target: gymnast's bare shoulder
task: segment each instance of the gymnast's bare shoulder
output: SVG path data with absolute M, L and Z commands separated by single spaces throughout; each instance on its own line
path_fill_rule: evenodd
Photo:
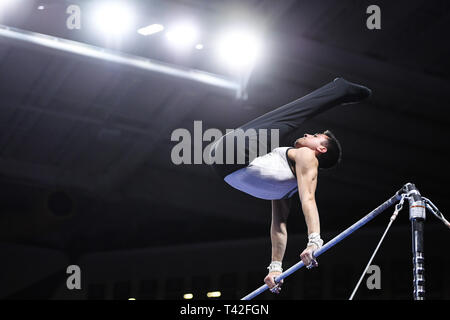
M 311 168 L 318 167 L 318 159 L 317 159 L 315 151 L 307 147 L 299 147 L 301 148 L 297 148 L 289 149 L 287 154 L 290 160 L 295 161 L 296 165 L 300 166 L 304 168 Z

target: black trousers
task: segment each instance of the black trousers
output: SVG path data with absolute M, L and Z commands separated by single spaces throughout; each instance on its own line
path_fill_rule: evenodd
M 280 107 L 261 116 L 243 125 L 218 139 L 213 145 L 210 152 L 210 164 L 220 177 L 225 178 L 228 174 L 247 166 L 256 156 L 261 156 L 272 151 L 274 148 L 272 138 L 280 141 L 284 141 L 299 129 L 304 121 L 313 117 L 331 108 L 344 103 L 353 103 L 363 99 L 370 95 L 370 90 L 362 86 L 351 83 L 342 78 L 338 78 L 333 81 L 319 88 L 305 96 Z M 276 129 L 279 137 L 273 137 L 273 133 L 271 129 Z

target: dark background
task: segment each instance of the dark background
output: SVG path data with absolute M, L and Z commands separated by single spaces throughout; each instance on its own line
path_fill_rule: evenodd
M 170 157 L 173 146 L 170 136 L 176 128 L 185 128 L 192 132 L 194 121 L 202 120 L 204 130 L 234 128 L 260 115 L 306 94 L 339 76 L 370 87 L 374 96 L 359 105 L 337 107 L 307 123 L 299 133 L 331 129 L 343 145 L 343 162 L 336 170 L 320 175 L 316 195 L 323 234 L 335 235 L 386 200 L 407 182 L 412 182 L 446 214 L 449 204 L 448 187 L 449 104 L 450 100 L 449 31 L 450 5 L 448 1 L 279 1 L 263 0 L 225 1 L 208 0 L 134 1 L 140 13 L 136 24 L 147 25 L 156 17 L 166 22 L 185 14 L 202 22 L 206 50 L 178 55 L 165 45 L 162 35 L 149 38 L 131 35 L 119 44 L 107 42 L 86 25 L 80 30 L 67 30 L 65 8 L 74 2 L 87 10 L 97 1 L 29 1 L 23 2 L 0 21 L 4 25 L 86 43 L 182 66 L 223 74 L 207 45 L 215 38 L 220 26 L 244 21 L 264 30 L 266 56 L 255 68 L 248 83 L 248 100 L 237 100 L 232 92 L 156 73 L 147 72 L 0 37 L 0 228 L 5 284 L 1 297 L 41 299 L 68 297 L 57 290 L 66 280 L 65 266 L 83 261 L 83 256 L 109 252 L 154 252 L 171 248 L 172 255 L 195 259 L 185 249 L 230 242 L 240 249 L 210 255 L 203 268 L 209 268 L 210 262 L 239 261 L 239 274 L 248 272 L 250 279 L 244 289 L 224 276 L 234 299 L 260 285 L 270 258 L 269 236 L 270 202 L 254 198 L 231 188 L 213 174 L 206 165 L 174 165 Z M 447 248 L 450 232 L 436 219 L 428 213 L 425 254 L 439 260 L 426 261 L 435 268 L 426 275 L 438 286 L 428 286 L 429 296 L 439 299 L 449 298 L 448 278 L 443 271 L 450 266 Z M 398 263 L 386 260 L 406 278 L 396 290 L 395 285 L 365 298 L 410 299 L 412 278 L 408 213 L 406 209 L 396 223 L 404 240 L 386 245 L 386 257 L 402 256 Z M 349 283 L 355 283 L 388 218 L 372 221 L 364 230 L 374 236 L 372 241 L 354 243 L 358 253 L 343 249 L 329 259 L 330 278 L 343 279 L 334 263 L 341 261 L 353 266 L 342 266 L 343 274 L 351 274 Z M 150 284 L 149 294 L 141 298 L 176 299 L 194 283 L 202 288 L 201 281 L 167 271 L 167 277 L 157 285 Z M 113 275 L 103 282 L 94 278 L 90 293 L 79 298 L 125 298 L 138 281 L 128 283 L 127 270 L 120 281 Z M 306 229 L 297 195 L 289 220 L 289 235 L 300 239 L 297 247 L 288 246 L 291 265 L 304 247 Z M 351 286 L 344 293 L 327 291 L 313 294 L 301 285 L 303 294 L 287 293 L 280 298 L 317 298 L 338 299 L 347 297 Z M 366 7 L 376 3 L 381 9 L 381 31 L 366 28 Z M 22 268 L 51 261 L 54 253 L 65 258 L 42 274 Z M 261 239 L 259 260 L 250 258 L 246 245 Z M 160 258 L 156 263 L 177 273 L 180 267 Z M 329 281 L 322 285 L 329 288 L 347 288 Z M 173 295 L 168 294 L 171 284 L 179 290 Z M 41 3 L 47 7 L 42 11 L 35 10 Z M 391 273 L 389 279 L 400 279 Z M 148 273 L 157 278 L 149 267 Z

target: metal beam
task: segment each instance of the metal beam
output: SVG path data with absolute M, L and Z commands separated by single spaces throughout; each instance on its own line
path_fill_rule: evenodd
M 107 61 L 147 71 L 155 72 L 175 77 L 193 81 L 224 89 L 233 91 L 237 95 L 244 90 L 238 80 L 224 76 L 193 69 L 184 68 L 174 65 L 154 60 L 113 51 L 78 42 L 23 30 L 6 26 L 0 24 L 0 37 L 11 39 L 70 53 Z

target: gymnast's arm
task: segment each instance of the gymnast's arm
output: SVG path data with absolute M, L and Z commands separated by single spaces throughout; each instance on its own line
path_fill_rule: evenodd
M 272 250 L 272 261 L 271 266 L 274 265 L 273 270 L 269 269 L 268 275 L 265 277 L 264 282 L 271 288 L 275 287 L 275 283 L 274 279 L 281 274 L 281 265 L 284 255 L 286 247 L 287 241 L 287 220 L 289 213 L 289 199 L 281 199 L 279 200 L 272 200 L 272 219 L 270 232 L 271 236 Z
M 305 220 L 307 227 L 309 239 L 311 244 L 311 239 L 319 239 L 317 240 L 313 240 L 313 242 L 321 241 L 320 236 L 320 220 L 315 198 L 315 193 L 317 184 L 318 168 L 318 161 L 313 151 L 306 148 L 300 148 L 295 150 L 295 160 L 299 195 Z M 313 266 L 317 266 L 317 263 L 313 257 L 313 252 L 320 247 L 315 243 L 306 247 L 300 256 L 305 265 L 309 267 L 313 261 Z
M 282 261 L 284 256 L 285 251 L 287 242 L 287 220 L 289 213 L 289 199 L 282 199 L 280 200 L 272 200 L 272 216 L 271 231 L 272 253 L 272 261 Z
M 311 150 L 305 148 L 301 148 L 296 150 L 295 156 L 298 190 L 304 216 L 308 231 L 308 236 L 312 233 L 320 233 L 320 224 L 319 215 L 315 199 L 315 193 L 317 184 L 318 166 L 318 161 L 314 154 Z

